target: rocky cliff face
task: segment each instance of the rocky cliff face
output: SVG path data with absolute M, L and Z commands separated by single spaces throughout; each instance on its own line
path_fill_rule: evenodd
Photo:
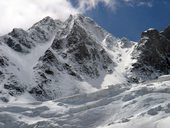
M 69 33 L 63 38 L 60 38 L 56 37 L 53 41 L 52 45 L 51 46 L 39 60 L 39 63 L 34 67 L 36 70 L 36 75 L 38 87 L 32 88 L 34 89 L 30 91 L 35 94 L 37 92 L 34 90 L 38 90 L 47 95 L 51 98 L 60 97 L 67 95 L 68 95 L 63 93 L 64 89 L 67 88 L 71 90 L 69 95 L 79 93 L 82 91 L 81 86 L 79 85 L 68 85 L 68 81 L 64 81 L 68 78 L 71 79 L 75 79 L 77 82 L 86 81 L 88 82 L 91 79 L 98 79 L 99 76 L 101 76 L 101 73 L 106 73 L 105 74 L 113 72 L 115 64 L 114 63 L 109 56 L 103 47 L 90 36 L 88 35 L 84 29 L 80 26 L 76 20 L 75 20 L 71 28 Z M 54 85 L 58 85 L 58 83 L 62 83 L 61 88 L 57 88 L 60 86 L 54 88 Z M 51 92 L 51 87 L 52 89 L 53 87 L 55 91 Z M 43 87 L 47 88 L 49 89 L 42 90 Z M 60 89 L 63 88 L 63 90 Z
M 56 33 L 60 33 L 62 25 L 61 21 L 55 20 L 49 17 L 47 17 L 35 24 L 28 30 L 26 31 L 22 29 L 13 29 L 12 32 L 1 37 L 0 38 L 1 46 L 0 44 L 1 60 L 1 64 L 0 68 L 1 74 L 0 78 L 1 80 L 0 86 L 1 84 L 1 91 L 0 95 L 8 97 L 13 96 L 20 95 L 28 91 L 29 89 L 27 88 L 33 88 L 31 87 L 35 85 L 34 78 L 33 67 L 38 61 L 39 57 L 43 55 L 45 51 L 50 45 L 49 43 Z
M 133 67 L 132 72 L 138 77 L 136 78 L 143 80 L 152 78 L 151 79 L 157 78 L 161 74 L 169 74 L 170 70 L 170 39 L 169 41 L 170 33 L 170 27 L 169 27 L 164 30 L 165 31 L 159 32 L 155 29 L 150 29 L 142 33 L 141 38 L 133 53 L 133 58 L 137 60 L 137 62 L 133 64 Z
M 120 39 L 114 37 L 99 26 L 92 19 L 79 15 L 71 16 L 64 22 L 47 17 L 36 23 L 29 30 L 15 29 L 10 33 L 0 37 L 0 89 L 1 87 L 0 97 L 4 97 L 6 98 L 26 94 L 26 93 L 38 100 L 46 100 L 59 98 L 77 94 L 93 92 L 107 87 L 113 85 L 122 84 L 126 84 L 129 82 L 137 82 L 155 78 L 162 74 L 168 74 L 170 66 L 170 43 L 169 39 L 170 35 L 170 27 L 166 28 L 164 31 L 160 32 L 154 29 L 150 29 L 142 33 L 141 39 L 139 43 L 135 43 L 125 38 Z
M 139 43 L 135 43 L 124 37 L 120 39 L 114 37 L 109 33 L 104 30 L 91 19 L 78 14 L 77 16 L 71 16 L 64 22 L 47 17 L 36 23 L 29 30 L 17 29 L 13 29 L 12 32 L 0 37 L 0 128 L 66 128 L 97 128 L 101 127 L 110 128 L 120 127 L 132 128 L 130 127 L 139 128 L 143 127 L 152 128 L 168 128 L 170 120 L 170 75 L 165 75 L 170 73 L 170 26 L 163 31 L 159 32 L 155 29 L 150 29 L 142 33 Z
M 13 31 L 6 35 L 0 38 L 1 42 L 1 81 L 2 94 L 9 96 L 21 95 L 24 93 L 29 93 L 37 99 L 40 100 L 44 100 L 53 99 L 65 96 L 69 96 L 75 94 L 95 91 L 109 85 L 114 83 L 107 80 L 113 76 L 115 84 L 125 82 L 115 78 L 116 77 L 120 78 L 123 76 L 116 68 L 121 60 L 122 50 L 128 48 L 130 49 L 132 45 L 127 39 L 120 39 L 113 37 L 99 26 L 91 19 L 78 14 L 77 16 L 71 16 L 64 22 L 47 17 L 35 24 L 29 29 L 27 31 L 20 29 L 13 29 Z

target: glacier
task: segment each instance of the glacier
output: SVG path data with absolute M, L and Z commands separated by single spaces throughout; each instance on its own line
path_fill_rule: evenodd
M 72 15 L 65 21 L 55 20 L 50 17 L 46 17 L 32 26 L 27 30 L 15 28 L 9 33 L 0 37 L 0 128 L 143 128 L 169 128 L 170 104 L 170 74 L 169 76 L 170 68 L 170 38 L 169 40 L 170 31 L 169 27 L 159 33 L 155 28 L 149 29 L 142 33 L 140 41 L 138 42 L 129 41 L 126 37 L 118 38 L 113 36 L 88 17 L 83 16 L 79 15 Z

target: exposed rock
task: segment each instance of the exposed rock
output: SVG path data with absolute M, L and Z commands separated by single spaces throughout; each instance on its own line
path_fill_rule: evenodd
M 165 30 L 160 33 L 165 36 L 169 41 L 170 39 L 170 26 L 168 26 Z
M 59 98 L 66 96 L 74 95 L 79 93 L 83 93 L 88 90 L 84 85 L 91 86 L 95 89 L 100 89 L 108 84 L 107 80 L 112 82 L 111 84 L 120 84 L 119 81 L 126 83 L 128 81 L 137 83 L 149 79 L 157 78 L 161 74 L 168 74 L 170 67 L 170 54 L 169 27 L 162 32 L 159 32 L 155 29 L 150 29 L 142 33 L 140 41 L 138 45 L 134 45 L 134 43 L 125 38 L 119 39 L 114 37 L 103 29 L 92 20 L 90 18 L 81 15 L 71 16 L 64 22 L 47 17 L 36 23 L 29 30 L 15 29 L 7 35 L 0 37 L 0 50 L 1 54 L 0 59 L 0 80 L 5 91 L 12 96 L 19 95 L 27 91 L 39 100 L 43 100 Z M 137 61 L 132 63 L 127 61 L 132 61 L 130 53 L 132 52 L 134 46 L 136 46 L 133 52 L 133 58 Z M 131 75 L 129 79 L 127 75 L 129 70 L 131 71 Z M 122 99 L 127 100 L 134 97 L 129 95 L 128 99 Z M 116 83 L 111 80 L 112 75 Z M 41 50 L 41 55 L 37 55 Z M 33 64 L 29 65 L 31 61 Z M 126 60 L 126 54 L 128 55 Z
M 156 29 L 150 29 L 142 33 L 140 42 L 139 43 L 136 47 L 133 53 L 133 57 L 137 60 L 137 62 L 133 64 L 133 68 L 132 71 L 136 76 L 137 78 L 142 79 L 153 79 L 158 77 L 158 75 L 163 74 L 168 74 L 170 71 L 170 41 L 166 38 L 167 37 L 162 35 L 164 32 L 159 33 Z M 166 29 L 166 35 L 168 35 L 168 31 Z
M 66 74 L 70 75 L 68 76 L 63 76 L 66 77 L 71 78 L 76 80 L 77 81 L 83 81 L 81 80 L 87 81 L 90 79 L 97 79 L 101 74 L 101 72 L 107 74 L 108 72 L 112 73 L 114 69 L 115 64 L 105 50 L 102 45 L 95 41 L 79 23 L 78 21 L 71 18 L 69 22 L 72 22 L 72 27 L 64 38 L 60 38 L 56 37 L 53 42 L 51 48 L 46 51 L 44 56 L 43 56 L 39 59 L 40 63 L 35 66 L 34 69 L 36 69 L 36 77 L 38 85 L 40 85 L 48 96 L 49 97 L 53 99 L 54 98 L 49 96 L 53 95 L 51 96 L 56 96 L 59 94 L 60 98 L 63 94 L 63 92 L 59 90 L 61 89 L 59 88 L 64 88 L 68 83 L 63 79 L 65 78 L 59 78 Z M 71 84 L 72 89 L 72 93 L 74 94 L 79 93 L 79 87 L 72 87 L 72 85 Z M 56 91 L 50 91 L 50 88 L 55 85 L 58 90 Z M 54 73 L 53 77 L 55 77 L 55 79 L 49 77 L 49 74 L 53 74 Z M 66 28 L 62 31 L 68 31 L 67 25 Z M 62 85 L 57 84 L 61 82 L 63 87 L 59 87 Z M 50 73 L 49 71 L 46 71 L 50 69 Z M 51 73 L 52 70 L 53 73 Z
M 8 59 L 4 56 L 1 55 L 0 58 L 0 66 L 3 67 L 7 66 L 8 64 Z
M 23 87 L 18 84 L 20 83 L 15 82 L 14 83 L 4 84 L 4 89 L 7 89 L 8 90 L 10 95 L 14 96 L 22 94 L 25 90 L 25 88 L 23 88 Z

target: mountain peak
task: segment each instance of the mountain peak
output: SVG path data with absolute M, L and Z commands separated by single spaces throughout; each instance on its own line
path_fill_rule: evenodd
M 134 128 L 145 127 L 155 128 L 156 125 L 160 128 L 169 127 L 170 124 L 164 125 L 164 121 L 169 121 L 170 105 L 169 99 L 170 93 L 170 89 L 169 85 L 170 79 L 170 75 L 164 75 L 170 73 L 170 26 L 160 33 L 155 29 L 149 29 L 142 33 L 139 43 L 135 43 L 124 37 L 119 39 L 114 37 L 91 19 L 81 15 L 71 15 L 66 21 L 55 20 L 50 17 L 45 18 L 35 24 L 30 29 L 26 30 L 18 28 L 13 29 L 12 32 L 0 37 L 0 128 L 34 128 L 54 128 L 58 127 L 63 128 L 94 128 L 105 127 L 109 128 L 116 127 L 124 127 L 131 128 L 133 123 Z
M 164 74 L 168 74 L 170 71 L 170 58 L 169 60 L 170 52 L 170 42 L 168 38 L 167 38 L 170 33 L 170 31 L 167 30 L 169 29 L 164 29 L 167 31 L 159 32 L 158 30 L 154 29 L 148 29 L 148 30 L 142 33 L 141 38 L 133 53 L 133 57 L 137 60 L 136 64 L 135 62 L 132 69 L 134 72 L 133 74 L 136 74 L 136 78 L 137 76 L 139 80 L 140 79 L 144 81 L 150 79 L 154 79 L 158 77 L 159 75 Z M 144 71 L 146 75 L 143 75 L 142 71 Z
M 54 19 L 48 16 L 44 18 L 43 19 L 33 25 L 33 27 L 41 25 L 49 25 L 54 22 Z
M 164 29 L 161 33 L 163 35 L 168 39 L 170 40 L 170 24 L 168 27 Z
M 141 38 L 146 37 L 155 38 L 159 36 L 159 31 L 154 28 L 149 28 L 149 29 L 143 32 L 142 31 Z
M 39 90 L 43 93 L 41 98 L 47 96 L 52 99 L 55 98 L 83 92 L 84 88 L 81 84 L 74 84 L 83 81 L 89 83 L 92 88 L 99 89 L 114 83 L 127 83 L 129 78 L 125 75 L 130 71 L 135 75 L 141 77 L 143 74 L 136 74 L 137 71 L 147 70 L 148 74 L 159 70 L 159 73 L 165 74 L 169 67 L 169 62 L 168 58 L 169 54 L 169 42 L 166 37 L 169 31 L 169 26 L 163 33 L 159 33 L 156 29 L 149 29 L 142 33 L 139 44 L 135 44 L 126 38 L 121 39 L 114 37 L 91 19 L 80 14 L 76 15 L 72 15 L 65 21 L 55 20 L 50 17 L 46 17 L 32 26 L 29 30 L 15 29 L 10 33 L 4 36 L 3 42 L 15 51 L 26 54 L 31 62 L 30 70 L 32 70 L 31 77 L 34 84 L 32 89 Z M 72 85 L 69 86 L 72 91 L 67 91 L 70 93 L 65 93 L 65 88 L 69 85 L 65 82 L 64 77 L 67 77 L 70 81 L 74 81 Z M 23 61 L 24 58 L 18 57 L 17 62 L 12 62 L 17 64 Z M 51 91 L 54 87 L 60 89 Z M 36 60 L 30 60 L 32 56 Z M 32 55 L 36 53 L 36 58 Z M 36 93 L 36 91 L 32 91 L 28 91 Z M 20 69 L 24 72 L 25 69 Z M 30 73 L 26 75 L 30 76 Z M 15 76 L 19 79 L 19 76 Z M 107 82 L 108 78 L 110 82 Z M 62 88 L 60 85 L 62 82 Z M 25 66 L 22 65 L 20 68 Z M 132 58 L 134 58 L 134 63 Z M 11 73 L 15 74 L 15 72 Z

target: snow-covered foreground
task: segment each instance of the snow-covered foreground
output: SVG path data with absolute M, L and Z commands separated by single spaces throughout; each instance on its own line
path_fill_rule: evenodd
M 24 94 L 22 97 L 11 100 L 11 102 L 7 103 L 0 103 L 0 128 L 169 128 L 170 122 L 170 85 L 169 87 L 170 81 L 156 81 L 148 84 L 118 85 L 111 86 L 107 89 L 104 89 L 93 93 L 76 95 L 52 101 L 40 102 L 34 101 L 28 94 Z
M 124 38 L 121 39 L 114 37 L 98 25 L 90 18 L 79 15 L 75 16 L 71 16 L 64 22 L 47 17 L 32 26 L 29 30 L 25 31 L 21 29 L 15 29 L 9 34 L 0 37 L 0 128 L 169 128 L 170 123 L 170 75 L 160 75 L 169 73 L 170 61 L 169 57 L 170 49 L 169 34 L 170 28 L 165 29 L 162 33 L 154 29 L 150 29 L 142 33 L 140 42 L 136 43 Z

